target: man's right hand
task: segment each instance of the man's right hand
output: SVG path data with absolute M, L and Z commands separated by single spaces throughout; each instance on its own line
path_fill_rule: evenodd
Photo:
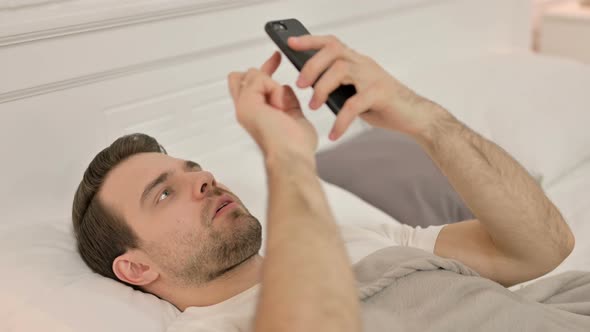
M 259 70 L 253 68 L 246 72 L 232 72 L 227 79 L 234 102 L 238 121 L 256 141 L 265 157 L 267 175 L 268 197 L 266 252 L 261 275 L 262 289 L 255 318 L 255 332 L 277 331 L 299 331 L 356 332 L 361 330 L 360 311 L 354 278 L 342 239 L 316 173 L 314 152 L 317 147 L 318 137 L 312 125 L 303 115 L 298 100 L 290 87 L 281 85 L 270 78 L 280 63 L 279 53 L 275 53 Z
M 238 122 L 245 128 L 258 144 L 265 157 L 273 156 L 279 153 L 286 153 L 313 163 L 314 155 L 318 142 L 317 134 L 313 126 L 303 115 L 300 104 L 291 87 L 287 85 L 281 85 L 275 81 L 271 77 L 280 64 L 280 53 L 276 52 L 258 69 L 251 68 L 246 72 L 233 72 L 228 75 L 228 84 L 234 103 Z

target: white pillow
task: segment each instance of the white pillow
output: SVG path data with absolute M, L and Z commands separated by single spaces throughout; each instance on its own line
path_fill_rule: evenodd
M 78 255 L 69 220 L 57 220 L 53 222 L 20 225 L 16 223 L 0 226 L 0 263 L 3 281 L 0 285 L 0 331 L 83 331 L 87 332 L 110 331 L 132 331 L 155 332 L 165 331 L 167 326 L 175 319 L 179 312 L 173 305 L 154 296 L 137 291 L 120 283 L 91 272 Z M 198 161 L 240 197 L 252 213 L 265 225 L 266 221 L 267 188 L 263 164 L 257 150 L 245 147 L 242 151 L 227 152 L 226 156 L 240 160 L 239 165 L 214 157 Z M 336 218 L 340 223 L 361 225 L 397 222 L 381 211 L 340 188 L 326 183 L 322 183 L 326 192 Z
M 7 227 L 0 230 L 0 265 L 3 269 L 2 273 L 3 281 L 0 285 L 1 303 L 0 331 L 148 331 L 157 332 L 162 331 L 178 315 L 178 310 L 172 305 L 153 296 L 136 291 L 117 282 L 92 273 L 77 254 L 73 235 L 62 220 L 51 224 L 47 223 L 32 225 Z
M 526 53 L 508 54 L 492 54 L 471 56 L 449 62 L 430 65 L 418 71 L 406 72 L 402 80 L 423 95 L 443 105 L 461 120 L 508 151 L 531 172 L 542 174 L 544 186 L 549 186 L 577 165 L 590 158 L 590 131 L 588 127 L 590 120 L 590 66 L 571 61 Z

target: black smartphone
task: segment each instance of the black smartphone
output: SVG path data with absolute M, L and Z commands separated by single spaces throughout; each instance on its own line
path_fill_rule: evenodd
M 290 48 L 287 43 L 287 39 L 292 36 L 297 36 L 310 34 L 308 30 L 304 27 L 302 23 L 296 19 L 287 19 L 267 22 L 265 25 L 265 31 L 286 57 L 291 61 L 298 71 L 302 69 L 304 65 L 318 50 L 302 51 L 296 51 Z M 326 103 L 333 113 L 337 115 L 347 99 L 354 95 L 356 92 L 354 85 L 341 85 L 329 95 Z M 315 81 L 312 85 L 315 86 Z

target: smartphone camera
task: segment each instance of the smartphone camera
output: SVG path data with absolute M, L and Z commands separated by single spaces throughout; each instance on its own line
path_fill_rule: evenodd
M 286 31 L 287 29 L 287 27 L 283 24 L 279 22 L 274 22 L 272 25 L 273 29 L 276 31 Z

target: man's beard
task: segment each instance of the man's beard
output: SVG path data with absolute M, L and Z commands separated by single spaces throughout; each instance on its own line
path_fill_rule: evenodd
M 227 222 L 235 224 L 235 227 L 229 228 L 224 225 L 218 229 L 211 227 L 206 228 L 205 232 L 199 235 L 192 232 L 188 234 L 183 234 L 177 238 L 173 239 L 173 243 L 167 244 L 178 249 L 173 251 L 156 244 L 150 253 L 153 258 L 162 268 L 175 284 L 182 286 L 195 286 L 202 285 L 224 275 L 259 252 L 262 240 L 261 223 L 241 205 L 222 217 L 228 220 L 219 220 L 215 222 Z
M 241 209 L 234 209 L 226 218 L 230 219 L 234 222 L 244 224 L 240 231 L 231 232 L 229 235 L 216 230 L 211 230 L 208 242 L 201 252 L 194 256 L 190 264 L 186 266 L 187 275 L 191 275 L 202 274 L 204 283 L 213 280 L 223 275 L 258 253 L 261 247 L 262 238 L 261 233 L 261 224 L 255 217 Z M 201 268 L 206 266 L 209 267 L 206 271 Z

